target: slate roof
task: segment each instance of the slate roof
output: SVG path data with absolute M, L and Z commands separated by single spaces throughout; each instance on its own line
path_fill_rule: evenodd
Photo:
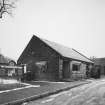
M 73 59 L 82 61 L 90 63 L 93 63 L 90 59 L 85 56 L 74 49 L 73 48 L 69 48 L 57 43 L 53 42 L 40 38 L 40 39 L 52 48 L 57 52 L 64 57 L 68 58 L 72 58 Z

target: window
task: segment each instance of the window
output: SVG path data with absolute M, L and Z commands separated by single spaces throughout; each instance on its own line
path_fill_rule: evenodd
M 41 62 L 36 62 L 36 65 L 42 72 L 46 72 L 47 68 L 47 61 L 39 61 Z
M 73 64 L 73 66 L 72 70 L 75 71 L 79 71 L 80 66 L 75 64 Z

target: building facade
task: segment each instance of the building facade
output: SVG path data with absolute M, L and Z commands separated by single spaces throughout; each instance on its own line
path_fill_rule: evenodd
M 94 63 L 94 71 L 92 75 L 96 77 L 97 78 L 99 78 L 105 76 L 105 58 L 92 58 L 92 60 Z
M 89 59 L 75 50 L 70 48 L 68 48 L 57 43 L 46 40 L 38 37 L 34 35 L 31 39 L 30 41 L 23 52 L 22 53 L 17 62 L 18 65 L 25 64 L 26 64 L 27 70 L 25 74 L 29 74 L 23 78 L 27 78 L 29 80 L 46 80 L 57 81 L 67 79 L 73 79 L 84 78 L 86 77 L 86 73 L 88 66 L 93 65 L 93 62 Z
M 1 66 L 5 66 L 3 67 L 8 66 L 12 66 L 16 65 L 16 62 L 13 60 L 6 57 L 1 54 L 0 53 L 0 77 L 2 77 L 7 76 L 5 77 L 10 76 L 11 76 L 15 74 L 15 70 L 14 69 L 10 69 L 2 68 Z

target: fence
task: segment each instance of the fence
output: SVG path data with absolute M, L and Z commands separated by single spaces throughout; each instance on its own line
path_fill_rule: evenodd
M 6 78 L 4 79 L 8 78 L 12 78 L 20 80 L 23 75 L 24 71 L 26 71 L 25 65 L 20 66 L 16 66 L 4 65 L 0 65 L 0 77 L 2 78 Z

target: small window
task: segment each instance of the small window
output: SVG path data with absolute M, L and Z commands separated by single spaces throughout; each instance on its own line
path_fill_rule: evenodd
M 37 62 L 35 63 L 39 69 L 43 72 L 45 72 L 47 69 L 47 61 L 39 61 L 41 62 Z
M 73 64 L 73 69 L 71 70 L 75 71 L 79 71 L 79 65 Z

